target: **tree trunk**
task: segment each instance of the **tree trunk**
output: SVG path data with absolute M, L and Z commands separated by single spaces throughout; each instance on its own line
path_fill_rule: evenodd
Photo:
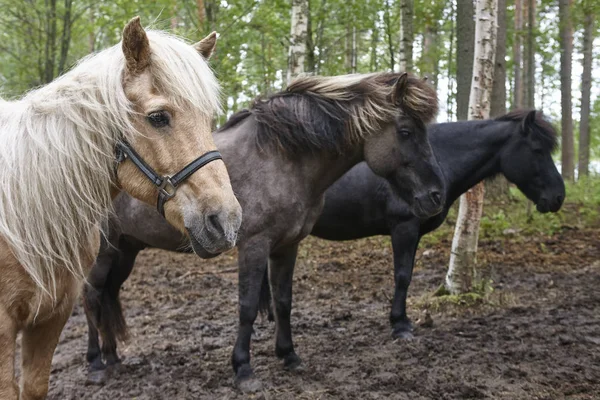
M 506 0 L 498 0 L 498 11 L 497 15 L 498 23 L 493 87 L 491 95 L 490 114 L 492 118 L 506 114 L 506 62 L 505 58 L 506 54 Z M 494 200 L 504 200 L 508 198 L 509 192 L 509 184 L 505 177 L 499 175 L 494 179 L 486 183 L 486 193 L 488 197 Z
M 372 32 L 371 43 L 371 49 L 370 68 L 370 72 L 374 72 L 378 71 L 379 67 L 377 51 L 377 47 L 379 40 L 379 30 L 376 25 L 375 27 L 374 25 Z
M 216 30 L 216 25 L 218 10 L 218 5 L 215 0 L 204 0 L 205 20 L 205 25 L 208 25 L 208 30 L 207 27 L 200 27 L 206 30 L 204 32 Z
M 400 41 L 399 68 L 401 72 L 408 71 L 412 71 L 413 67 L 413 45 L 414 37 L 413 30 L 414 0 L 401 0 L 400 5 Z
M 72 15 L 71 16 L 72 6 L 72 0 L 64 0 L 64 6 L 65 8 L 63 18 L 63 27 L 61 39 L 61 48 L 58 69 L 58 75 L 62 74 L 65 70 L 71 39 Z
M 534 43 L 535 26 L 536 0 L 528 0 L 527 17 L 527 37 L 524 54 L 525 53 L 524 67 L 525 71 L 524 88 L 525 95 L 523 100 L 525 108 L 531 109 L 535 109 L 535 102 L 534 98 L 535 92 L 535 41 Z
M 437 89 L 438 70 L 439 68 L 438 64 L 437 28 L 435 20 L 426 24 L 423 39 L 423 47 L 419 72 L 422 77 L 428 77 L 430 83 Z
M 306 62 L 307 72 L 315 72 L 315 65 L 316 61 L 315 52 L 315 46 L 313 38 L 312 16 L 311 9 L 311 0 L 307 0 L 307 30 L 306 41 L 307 51 Z
M 289 84 L 293 78 L 304 72 L 304 66 L 306 54 L 307 22 L 308 24 L 308 0 L 292 0 L 291 27 L 290 45 L 289 49 L 287 81 Z
M 198 25 L 199 31 L 203 33 L 204 32 L 206 31 L 205 27 L 206 13 L 206 9 L 204 4 L 204 0 L 196 0 L 197 10 L 198 21 Z
M 479 228 L 483 205 L 484 187 L 482 182 L 471 189 L 460 198 L 459 214 L 457 219 L 453 241 L 449 268 L 446 278 L 446 288 L 453 294 L 464 293 L 487 288 L 489 281 L 489 272 L 477 266 L 476 258 Z M 475 44 L 473 74 L 469 103 L 469 120 L 480 120 L 489 118 L 490 112 L 490 101 L 494 78 L 497 25 L 497 0 L 478 0 L 476 4 Z
M 357 73 L 357 36 L 356 27 L 354 24 L 352 27 L 351 52 L 351 73 Z
M 384 24 L 387 40 L 389 56 L 390 56 L 390 70 L 394 71 L 395 65 L 395 59 L 392 32 L 390 17 L 391 10 L 390 9 L 390 0 L 385 0 L 385 9 L 383 17 L 384 19 Z M 400 44 L 400 45 L 402 49 L 402 44 Z
M 346 27 L 345 44 L 345 69 L 347 73 L 356 73 L 356 29 L 354 25 L 354 21 L 347 23 Z
M 583 59 L 582 88 L 581 111 L 579 145 L 578 177 L 589 175 L 590 139 L 590 109 L 592 74 L 592 46 L 594 38 L 594 18 L 591 10 L 586 8 L 584 20 L 583 51 Z
M 522 29 L 523 7 L 522 0 L 515 0 L 515 17 L 514 19 L 515 37 L 513 49 L 514 75 L 514 80 L 513 91 L 514 95 L 512 109 L 519 109 L 523 107 L 523 95 L 522 72 Z
M 56 0 L 46 0 L 46 37 L 44 57 L 45 57 L 44 64 L 44 69 L 41 83 L 44 84 L 50 83 L 54 79 L 55 75 L 56 48 L 57 30 L 56 5 Z
M 448 61 L 448 71 L 451 71 L 451 67 L 453 59 L 454 43 L 454 37 L 455 31 L 454 26 L 454 22 L 456 18 L 455 13 L 453 6 L 453 2 L 450 2 L 450 15 L 451 21 L 449 42 Z M 454 93 L 453 86 L 453 79 L 448 79 L 448 89 L 447 104 L 448 122 L 453 121 L 453 98 L 452 93 Z
M 490 117 L 497 117 L 506 114 L 506 55 L 506 0 L 497 0 L 498 6 L 497 18 L 498 22 L 498 26 L 496 38 L 496 50 L 493 88 L 491 95 Z
M 564 179 L 574 181 L 574 144 L 572 114 L 572 81 L 571 83 L 572 67 L 573 33 L 570 12 L 571 0 L 559 0 L 559 32 L 560 51 L 561 55 L 560 60 L 561 106 L 561 161 L 562 175 Z
M 457 111 L 457 120 L 465 120 L 468 118 L 469 96 L 473 74 L 474 44 L 475 32 L 474 34 L 475 25 L 473 17 L 474 13 L 473 4 L 473 0 L 457 0 L 457 22 L 456 26 L 457 38 L 457 87 L 456 91 Z

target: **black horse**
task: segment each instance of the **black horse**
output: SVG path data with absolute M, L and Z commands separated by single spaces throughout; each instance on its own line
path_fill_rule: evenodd
M 329 240 L 350 240 L 376 235 L 391 235 L 394 259 L 395 292 L 390 318 L 394 338 L 412 338 L 412 327 L 406 312 L 406 298 L 412 275 L 416 250 L 421 237 L 439 227 L 445 219 L 449 209 L 457 198 L 482 180 L 501 174 L 514 184 L 537 206 L 537 210 L 542 213 L 559 211 L 565 197 L 565 185 L 553 161 L 551 154 L 557 145 L 556 133 L 552 126 L 544 119 L 541 112 L 516 111 L 493 120 L 461 122 L 432 125 L 429 129 L 430 141 L 445 176 L 446 202 L 443 212 L 430 218 L 419 218 L 414 216 L 408 204 L 404 202 L 384 180 L 374 175 L 364 163 L 357 165 L 327 190 L 324 210 L 310 234 Z

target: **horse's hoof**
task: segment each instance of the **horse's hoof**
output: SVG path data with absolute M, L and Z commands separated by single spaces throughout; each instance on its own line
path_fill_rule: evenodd
M 392 338 L 395 340 L 406 341 L 414 339 L 414 334 L 410 331 L 405 330 L 402 330 L 398 331 L 394 331 L 392 334 Z
M 294 353 L 290 353 L 290 354 L 284 357 L 284 369 L 290 371 L 301 371 L 303 368 L 302 361 L 300 357 L 296 354 Z
M 254 374 L 250 366 L 246 364 L 240 367 L 236 375 L 235 382 L 235 387 L 243 393 L 249 394 L 254 393 L 261 391 L 263 387 L 260 381 Z
M 105 369 L 99 369 L 95 370 L 90 370 L 88 373 L 87 378 L 85 384 L 88 385 L 104 385 L 106 382 L 108 377 L 107 375 L 108 371 Z

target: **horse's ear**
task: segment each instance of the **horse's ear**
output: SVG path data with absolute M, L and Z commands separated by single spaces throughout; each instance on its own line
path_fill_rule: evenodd
M 216 46 L 217 38 L 217 32 L 214 31 L 206 37 L 192 46 L 206 59 L 209 59 L 213 53 Z
M 395 83 L 392 90 L 391 97 L 391 101 L 395 104 L 401 105 L 406 94 L 408 86 L 408 73 L 404 72 L 400 76 Z
M 535 123 L 537 111 L 535 110 L 531 110 L 525 117 L 522 122 L 522 133 L 525 135 L 529 134 L 532 128 Z
M 127 71 L 133 74 L 138 74 L 144 71 L 148 66 L 150 62 L 150 46 L 148 38 L 141 24 L 139 16 L 137 16 L 130 20 L 123 30 L 122 48 L 125 58 Z

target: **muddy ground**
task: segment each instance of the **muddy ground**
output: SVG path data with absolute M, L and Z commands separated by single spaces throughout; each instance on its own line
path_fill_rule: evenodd
M 273 325 L 265 321 L 257 321 L 258 338 L 253 343 L 253 364 L 266 389 L 253 398 L 285 399 L 600 399 L 600 230 L 569 229 L 550 237 L 505 237 L 500 240 L 482 240 L 479 258 L 493 268 L 495 289 L 489 303 L 469 307 L 451 302 L 441 304 L 429 296 L 444 279 L 450 244 L 448 238 L 431 247 L 421 248 L 409 300 L 409 314 L 417 326 L 414 341 L 391 341 L 388 317 L 392 287 L 392 254 L 387 237 L 336 243 L 309 238 L 302 246 L 295 276 L 293 322 L 297 352 L 304 360 L 305 369 L 298 372 L 285 372 L 274 354 Z M 234 253 L 207 262 L 192 256 L 148 249 L 140 254 L 135 270 L 121 293 L 130 329 L 130 340 L 120 347 L 124 365 L 105 386 L 86 386 L 86 326 L 81 306 L 76 309 L 63 334 L 53 362 L 49 399 L 231 399 L 246 398 L 232 388 L 232 373 L 229 361 L 236 330 L 237 277 Z

